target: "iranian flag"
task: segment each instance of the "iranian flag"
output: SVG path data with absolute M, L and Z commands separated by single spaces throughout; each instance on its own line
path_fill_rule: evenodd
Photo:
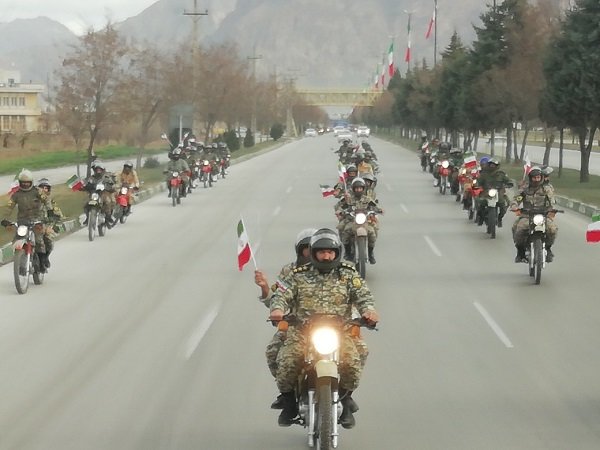
M 338 173 L 340 182 L 345 183 L 345 182 L 347 178 L 347 174 L 345 166 L 340 162 L 338 164 Z
M 600 216 L 594 216 L 597 220 L 589 224 L 587 228 L 586 235 L 586 241 L 589 243 L 596 243 L 600 242 Z
M 83 186 L 84 185 L 84 181 L 76 175 L 73 175 L 72 177 L 68 179 L 66 183 L 69 188 L 74 191 L 79 191 Z
M 425 38 L 427 39 L 431 36 L 433 28 L 436 21 L 436 19 L 437 3 L 436 6 L 434 8 L 433 14 L 431 19 L 430 20 L 426 34 Z
M 334 195 L 334 188 L 328 185 L 320 185 L 321 192 L 324 199 L 325 198 Z
M 393 53 L 393 41 L 390 45 L 388 52 L 388 72 L 390 79 L 394 74 L 395 70 L 394 66 Z
M 244 224 L 241 218 L 237 225 L 238 245 L 237 243 L 238 263 L 238 267 L 241 272 L 244 266 L 249 262 L 252 256 L 252 252 L 250 246 L 248 237 L 245 229 Z
M 477 166 L 477 160 L 474 154 L 470 154 L 470 155 L 465 157 L 464 160 L 464 164 L 465 168 L 469 169 L 473 168 Z
M 524 167 L 524 171 L 523 180 L 528 175 L 532 167 L 532 164 L 529 157 L 528 153 L 527 152 L 524 158 L 524 164 L 523 169 Z
M 407 48 L 405 56 L 405 62 L 406 62 L 410 63 L 411 59 L 411 14 L 409 14 L 408 24 L 407 31 L 408 40 L 407 44 Z

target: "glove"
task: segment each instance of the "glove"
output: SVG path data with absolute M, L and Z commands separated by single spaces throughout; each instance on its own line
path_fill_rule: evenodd
M 11 222 L 5 219 L 4 218 L 1 222 L 0 220 L 0 225 L 5 226 L 3 227 L 8 227 L 11 223 Z
M 60 232 L 60 228 L 58 224 L 55 224 L 52 228 L 52 229 L 55 233 L 59 233 Z

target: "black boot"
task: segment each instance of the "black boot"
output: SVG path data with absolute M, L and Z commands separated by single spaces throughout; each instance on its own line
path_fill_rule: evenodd
M 298 410 L 295 396 L 294 392 L 287 392 L 285 393 L 281 393 L 282 406 L 282 410 L 279 416 L 278 421 L 279 426 L 285 426 L 283 427 L 291 426 L 294 422 L 294 420 L 298 414 Z
M 51 250 L 47 250 L 45 254 L 45 258 L 44 259 L 43 264 L 47 270 L 49 267 L 50 269 L 51 265 L 49 259 L 49 255 L 51 254 Z
M 46 253 L 37 252 L 39 268 L 38 269 L 40 273 L 45 273 L 46 271 L 46 260 L 47 256 Z
M 516 245 L 517 250 L 517 254 L 515 258 L 515 263 L 527 262 L 526 256 L 525 251 L 526 253 L 525 247 L 523 246 Z
M 551 246 L 547 246 L 546 249 L 547 254 L 546 255 L 546 262 L 551 263 L 549 262 L 553 262 L 554 255 L 552 251 L 551 250 Z
M 279 394 L 275 400 L 276 401 L 273 401 L 270 407 L 272 409 L 280 410 L 283 409 L 283 405 L 282 394 Z
M 347 391 L 341 388 L 339 391 L 342 406 L 343 406 L 342 414 L 340 415 L 339 422 L 344 429 L 350 429 L 354 427 L 356 423 L 353 413 L 358 410 L 358 406 L 351 397 L 352 391 Z
M 345 252 L 344 259 L 349 261 L 353 261 L 354 260 L 353 249 L 353 245 L 351 244 L 344 244 L 344 250 Z
M 376 260 L 374 256 L 374 247 L 368 247 L 368 255 L 369 263 L 372 264 L 376 264 Z

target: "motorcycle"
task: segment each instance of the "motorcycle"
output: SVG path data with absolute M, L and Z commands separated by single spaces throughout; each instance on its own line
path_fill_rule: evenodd
M 551 209 L 518 209 L 517 215 L 527 214 L 529 222 L 529 231 L 525 254 L 528 261 L 529 275 L 533 277 L 537 286 L 541 283 L 541 275 L 542 271 L 546 266 L 547 251 L 546 250 L 546 226 L 549 214 L 563 213 L 563 210 Z
M 203 160 L 202 164 L 201 173 L 201 181 L 203 182 L 204 188 L 211 187 L 212 187 L 213 180 L 212 171 L 213 170 L 211 165 L 209 161 L 207 160 Z
M 368 259 L 368 223 L 376 221 L 377 212 L 373 210 L 369 210 L 355 209 L 356 210 L 351 210 L 347 213 L 353 220 L 354 224 L 353 228 L 354 234 L 352 245 L 353 245 L 356 264 L 356 268 L 362 278 L 366 280 L 366 266 Z
M 45 270 L 42 266 L 38 255 L 35 251 L 35 230 L 39 233 L 43 233 L 44 224 L 40 221 L 21 221 L 17 223 L 6 221 L 2 221 L 2 225 L 6 227 L 16 227 L 15 236 L 12 243 L 14 257 L 13 262 L 13 268 L 14 280 L 16 289 L 19 294 L 25 294 L 28 290 L 31 274 L 35 285 L 40 285 L 44 282 Z
M 219 167 L 220 169 L 219 175 L 224 179 L 226 174 L 227 174 L 227 170 L 225 169 L 229 168 L 230 164 L 230 156 L 229 154 L 226 156 L 221 158 Z
M 200 182 L 201 174 L 202 163 L 201 160 L 195 160 L 193 164 L 192 165 L 192 175 L 190 183 L 190 193 L 192 188 L 196 188 Z
M 94 186 L 93 190 L 89 191 L 89 197 L 86 206 L 88 213 L 88 235 L 89 241 L 93 241 L 97 232 L 100 237 L 104 236 L 108 227 L 105 215 L 102 211 L 103 202 L 102 195 L 105 190 L 105 185 L 101 182 Z
M 486 231 L 490 236 L 491 240 L 496 238 L 496 229 L 498 225 L 498 221 L 500 197 L 505 188 L 513 186 L 513 183 L 497 183 L 482 194 L 482 201 L 486 203 L 482 206 L 484 214 L 480 221 L 483 220 L 486 224 Z
M 439 163 L 438 171 L 439 177 L 440 175 L 439 182 L 439 190 L 440 194 L 445 195 L 446 191 L 449 186 L 449 175 L 451 170 L 450 168 L 450 164 L 448 160 L 444 160 Z
M 477 220 L 478 208 L 477 200 L 482 192 L 483 188 L 479 186 L 478 181 L 476 176 L 472 174 L 472 177 L 466 177 L 462 188 L 463 190 L 463 194 L 462 198 L 463 208 L 467 211 L 469 220 Z
M 114 213 L 115 219 L 119 221 L 122 225 L 126 222 L 127 218 L 130 213 L 131 206 L 130 199 L 131 191 L 136 191 L 136 188 L 132 188 L 127 184 L 123 184 L 119 190 L 116 196 L 116 207 Z
M 287 331 L 289 325 L 296 327 L 306 335 L 307 347 L 305 351 L 305 360 L 295 390 L 298 407 L 298 418 L 295 423 L 301 425 L 307 429 L 308 447 L 326 450 L 333 448 L 337 448 L 339 439 L 339 418 L 342 412 L 342 407 L 338 390 L 339 374 L 338 370 L 341 342 L 345 333 L 349 330 L 352 336 L 358 336 L 360 332 L 360 327 L 366 327 L 373 330 L 377 329 L 374 324 L 367 323 L 364 319 L 347 320 L 340 316 L 333 314 L 313 314 L 303 322 L 293 316 L 287 316 L 277 324 L 279 331 Z

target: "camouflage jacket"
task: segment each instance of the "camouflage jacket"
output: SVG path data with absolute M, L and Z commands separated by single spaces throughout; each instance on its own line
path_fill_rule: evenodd
M 168 162 L 166 170 L 171 172 L 176 171 L 181 172 L 185 172 L 190 170 L 189 166 L 186 161 L 180 159 L 178 160 L 171 160 Z
M 289 275 L 297 266 L 296 262 L 294 261 L 282 267 L 278 276 L 278 279 L 282 279 Z M 277 283 L 274 283 L 271 287 L 268 294 L 266 298 L 258 298 L 266 307 L 270 307 L 272 297 L 274 292 L 276 292 L 278 287 Z
M 48 196 L 35 187 L 32 187 L 30 190 L 26 191 L 20 189 L 13 193 L 10 197 L 7 204 L 4 209 L 2 216 L 4 218 L 9 218 L 14 208 L 18 207 L 16 221 L 47 220 L 47 211 L 52 210 L 52 206 Z
M 136 171 L 134 170 L 130 170 L 132 171 L 128 174 L 122 171 L 117 175 L 117 179 L 118 181 L 121 185 L 125 184 L 129 186 L 130 187 L 135 187 L 139 188 L 140 184 L 138 176 Z
M 349 198 L 343 198 L 336 204 L 334 208 L 336 213 L 340 213 L 352 209 L 369 209 L 379 213 L 382 211 L 377 204 L 374 198 L 373 198 L 365 192 L 359 199 L 354 194 L 350 194 Z
M 320 273 L 310 262 L 292 270 L 286 277 L 277 280 L 276 289 L 271 298 L 270 310 L 280 309 L 287 313 L 293 311 L 300 319 L 307 318 L 314 313 L 337 314 L 349 320 L 352 316 L 352 307 L 356 308 L 360 314 L 375 310 L 373 297 L 364 280 L 359 275 L 354 266 L 342 262 L 339 267 L 328 273 Z
M 556 200 L 554 196 L 554 189 L 549 185 L 541 184 L 535 187 L 528 186 L 513 198 L 511 205 L 512 210 L 513 209 L 517 208 L 521 203 L 524 208 L 530 209 L 532 208 L 541 209 L 545 208 L 549 209 L 553 208 L 556 203 Z
M 509 178 L 503 170 L 497 169 L 493 171 L 489 171 L 489 169 L 486 171 L 482 171 L 479 178 L 479 185 L 485 189 L 485 190 L 498 187 L 498 185 L 506 184 L 510 182 Z

